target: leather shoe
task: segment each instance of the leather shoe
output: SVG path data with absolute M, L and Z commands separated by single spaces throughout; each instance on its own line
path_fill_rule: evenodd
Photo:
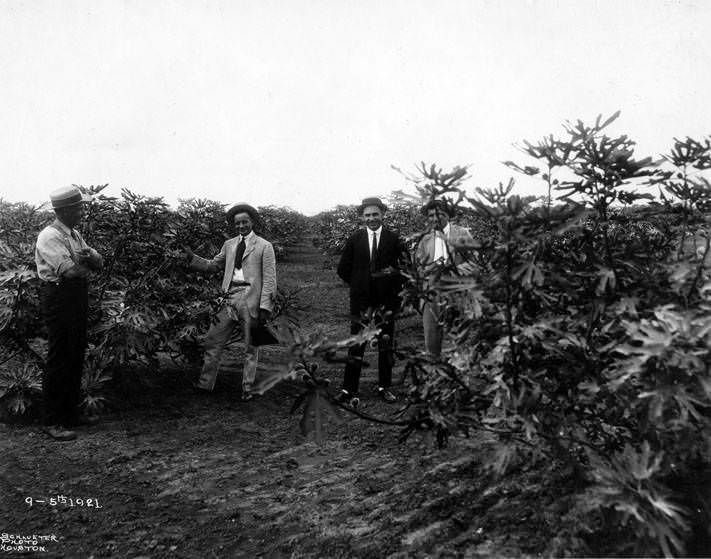
M 242 402 L 246 402 L 250 401 L 254 399 L 254 394 L 251 392 L 245 392 L 243 391 L 240 398 Z
M 208 394 L 212 392 L 212 391 L 199 385 L 196 381 L 190 384 L 194 392 L 198 394 Z
M 335 397 L 335 401 L 342 404 L 347 402 L 350 398 L 350 394 L 345 390 L 341 390 L 341 392 Z
M 74 440 L 78 437 L 74 431 L 58 426 L 45 426 L 42 430 L 53 439 L 59 441 L 69 441 Z
M 351 395 L 348 391 L 343 390 L 335 397 L 335 401 L 343 405 L 348 406 L 354 409 L 360 407 L 360 399 L 356 396 Z
M 397 400 L 396 396 L 387 388 L 379 387 L 378 390 L 379 395 L 382 400 L 388 403 L 392 403 Z

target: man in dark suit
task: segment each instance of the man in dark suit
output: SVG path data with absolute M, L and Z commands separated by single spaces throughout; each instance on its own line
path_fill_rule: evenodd
M 379 198 L 365 198 L 358 209 L 365 226 L 348 239 L 338 265 L 337 273 L 350 287 L 351 334 L 358 334 L 363 328 L 365 323 L 372 319 L 381 330 L 378 336 L 378 391 L 381 398 L 388 403 L 397 400 L 390 390 L 392 377 L 394 325 L 394 314 L 400 306 L 399 294 L 402 284 L 402 279 L 399 273 L 399 265 L 406 253 L 404 244 L 398 235 L 381 226 L 386 208 Z M 349 360 L 345 368 L 343 389 L 338 398 L 340 402 L 348 402 L 355 408 L 359 403 L 358 395 L 359 383 L 365 344 L 349 348 Z

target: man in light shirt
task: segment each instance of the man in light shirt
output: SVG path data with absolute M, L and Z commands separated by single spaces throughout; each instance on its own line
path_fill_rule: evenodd
M 222 287 L 229 297 L 228 305 L 220 311 L 204 339 L 205 357 L 199 380 L 195 387 L 202 390 L 213 391 L 224 349 L 237 325 L 241 325 L 247 355 L 244 362 L 241 400 L 246 401 L 253 399 L 252 390 L 256 375 L 259 348 L 252 345 L 251 328 L 259 324 L 263 324 L 270 318 L 277 290 L 275 255 L 272 244 L 254 233 L 253 228 L 259 217 L 257 209 L 244 203 L 233 206 L 227 213 L 227 220 L 234 223 L 237 235 L 225 242 L 220 252 L 211 260 L 194 255 L 190 249 L 185 249 L 190 259 L 189 266 L 195 269 L 207 272 L 223 271 Z
M 453 208 L 442 200 L 436 199 L 430 201 L 422 207 L 422 211 L 428 219 L 429 231 L 421 239 L 416 250 L 416 260 L 418 264 L 428 271 L 432 272 L 443 266 L 458 264 L 461 259 L 461 251 L 471 248 L 474 244 L 474 239 L 466 228 L 451 224 L 450 220 L 453 215 Z M 444 303 L 437 294 L 431 301 L 425 301 L 423 307 L 423 323 L 425 342 L 425 351 L 431 355 L 437 356 L 441 353 L 442 333 L 441 316 L 444 310 Z
M 79 225 L 84 214 L 84 203 L 92 200 L 73 185 L 53 191 L 49 196 L 56 216 L 55 221 L 41 231 L 36 242 L 35 255 L 38 276 L 41 281 L 41 304 L 48 331 L 48 353 L 42 379 L 43 401 L 42 419 L 45 433 L 56 440 L 74 440 L 77 434 L 70 428 L 81 424 L 94 423 L 96 419 L 84 417 L 79 413 L 81 381 L 87 338 L 88 292 L 87 282 L 90 272 L 100 270 L 103 266 L 103 259 L 97 251 L 89 247 L 75 228 Z
M 378 394 L 385 402 L 392 402 L 397 399 L 390 389 L 392 381 L 394 326 L 394 314 L 400 307 L 399 294 L 402 284 L 399 268 L 406 252 L 403 242 L 397 234 L 381 226 L 386 208 L 379 198 L 365 198 L 358 209 L 365 227 L 359 230 L 348 239 L 340 259 L 337 271 L 339 277 L 350 286 L 351 334 L 358 334 L 363 328 L 363 322 L 374 317 L 381 331 L 378 337 Z M 350 359 L 345 368 L 343 389 L 337 400 L 355 407 L 361 402 L 358 397 L 359 383 L 365 344 L 348 349 Z

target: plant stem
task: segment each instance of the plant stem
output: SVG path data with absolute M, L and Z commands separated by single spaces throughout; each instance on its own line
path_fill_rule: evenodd
M 711 236 L 706 238 L 705 248 L 703 256 L 701 260 L 697 266 L 696 273 L 688 292 L 686 297 L 687 301 L 690 299 L 701 277 L 711 245 Z

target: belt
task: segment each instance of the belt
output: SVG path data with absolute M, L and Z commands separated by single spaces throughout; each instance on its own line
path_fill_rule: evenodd
M 247 287 L 251 285 L 249 282 L 239 281 L 234 281 L 230 283 L 230 288 L 237 287 Z
M 52 287 L 69 286 L 80 286 L 85 285 L 88 283 L 85 278 L 76 278 L 70 279 L 62 278 L 55 280 L 47 280 L 40 278 L 42 283 L 41 285 L 54 286 Z

